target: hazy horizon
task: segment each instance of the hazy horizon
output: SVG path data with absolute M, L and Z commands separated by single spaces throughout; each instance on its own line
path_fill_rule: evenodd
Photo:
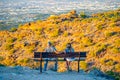
M 45 19 L 47 17 L 51 14 L 57 14 L 65 12 L 67 12 L 73 9 L 78 11 L 79 12 L 81 11 L 90 12 L 94 13 L 99 11 L 99 12 L 111 10 L 114 10 L 120 7 L 120 0 L 84 0 L 86 1 L 80 0 L 1 0 L 0 3 L 0 23 L 3 23 L 0 25 L 0 29 L 4 29 L 2 25 L 7 24 L 7 27 L 5 25 L 6 29 L 8 27 L 14 22 L 15 25 L 13 26 L 17 26 L 18 23 L 23 23 L 37 20 L 41 19 Z

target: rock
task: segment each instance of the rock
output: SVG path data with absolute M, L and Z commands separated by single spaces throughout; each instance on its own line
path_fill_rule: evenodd
M 87 74 L 92 75 L 102 77 L 104 77 L 109 80 L 116 80 L 114 78 L 105 74 L 101 71 L 97 69 L 94 69 L 92 70 Z
M 94 69 L 90 71 L 89 74 L 92 75 L 100 76 L 104 76 L 104 73 L 101 71 L 97 69 Z

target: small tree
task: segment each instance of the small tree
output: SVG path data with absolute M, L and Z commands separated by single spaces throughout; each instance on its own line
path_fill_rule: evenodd
M 18 29 L 14 27 L 10 29 L 10 32 L 14 32 Z
M 86 18 L 88 16 L 84 13 L 86 12 L 80 12 L 80 17 L 82 18 Z

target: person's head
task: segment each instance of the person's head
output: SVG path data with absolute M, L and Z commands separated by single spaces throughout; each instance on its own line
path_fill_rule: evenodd
M 48 47 L 52 46 L 52 44 L 49 40 L 48 43 Z
M 67 46 L 67 48 L 71 48 L 72 47 L 71 43 L 68 43 Z

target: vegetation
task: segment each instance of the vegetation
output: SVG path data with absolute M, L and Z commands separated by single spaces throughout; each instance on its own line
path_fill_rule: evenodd
M 81 12 L 80 15 L 81 18 L 86 18 L 88 16 L 84 13 L 86 12 Z
M 13 44 L 6 44 L 5 49 L 7 50 L 11 50 L 13 48 Z
M 18 29 L 16 28 L 14 28 L 14 27 L 10 29 L 10 32 L 14 32 Z
M 116 80 L 120 80 L 120 73 L 116 73 L 112 71 L 107 71 L 106 74 L 107 74 L 114 77 L 115 79 Z
M 19 25 L 19 29 L 13 28 L 9 31 L 0 31 L 0 64 L 10 66 L 20 65 L 23 66 L 38 67 L 40 64 L 29 59 L 33 57 L 33 52 L 36 51 L 43 51 L 46 47 L 49 40 L 53 42 L 58 51 L 62 51 L 65 49 L 67 42 L 71 42 L 75 51 L 87 51 L 88 53 L 87 58 L 85 62 L 81 62 L 81 68 L 85 70 L 87 70 L 88 66 L 98 68 L 105 72 L 112 70 L 114 67 L 114 72 L 120 72 L 120 45 L 120 19 L 120 11 L 118 10 L 110 11 L 101 13 L 93 14 L 89 18 L 83 11 L 79 14 L 77 14 L 75 10 L 73 10 L 69 12 L 69 13 L 57 15 L 52 15 L 45 20 L 39 20 L 34 22 L 26 23 L 22 25 Z M 59 67 L 59 71 L 61 72 L 65 71 L 65 62 L 61 62 L 63 63 L 59 63 L 59 66 L 63 66 L 64 67 Z M 72 69 L 77 70 L 77 66 L 76 68 L 77 63 L 73 61 Z M 86 63 L 94 63 L 90 65 Z

